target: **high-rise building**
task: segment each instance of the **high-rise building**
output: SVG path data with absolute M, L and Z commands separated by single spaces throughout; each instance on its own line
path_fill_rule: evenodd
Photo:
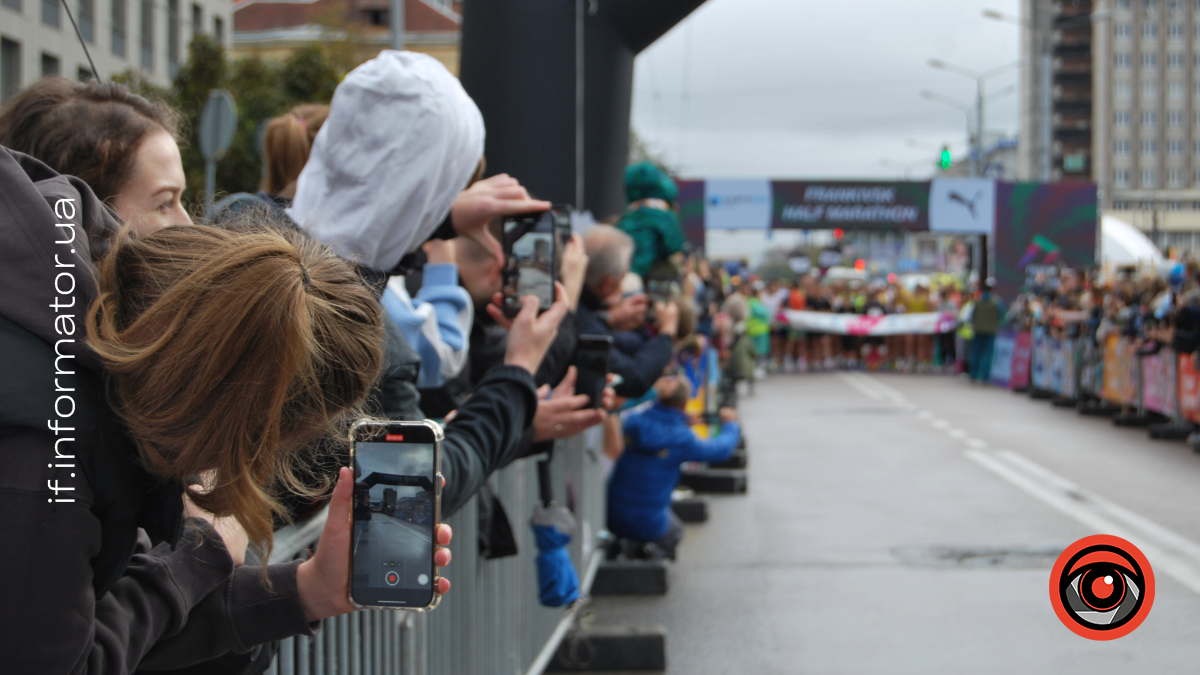
M 156 85 L 167 86 L 186 56 L 186 47 L 192 36 L 198 33 L 213 34 L 229 48 L 229 38 L 224 28 L 228 24 L 232 9 L 230 0 L 68 0 L 70 17 L 60 0 L 0 0 L 0 102 L 41 77 L 58 75 L 85 80 L 97 75 L 107 80 L 114 73 L 134 69 Z M 98 73 L 94 73 L 71 21 L 72 16 Z
M 1151 235 L 1161 247 L 1200 248 L 1200 25 L 1200 0 L 1096 0 L 1092 10 L 1093 58 L 1093 102 L 1092 177 L 1099 186 L 1101 207 L 1128 220 Z
M 1024 25 L 1021 42 L 1019 175 L 1025 180 L 1088 180 L 1094 171 L 1095 159 L 1093 155 L 1093 32 L 1091 22 L 1093 0 L 1022 0 L 1022 17 Z

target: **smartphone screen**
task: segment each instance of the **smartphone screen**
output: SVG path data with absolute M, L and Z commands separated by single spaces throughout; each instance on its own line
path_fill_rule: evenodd
M 352 574 L 351 595 L 353 601 L 361 606 L 424 607 L 432 603 L 434 590 L 434 531 L 438 518 L 438 498 L 436 462 L 437 440 L 433 431 L 423 424 L 390 424 L 357 428 L 353 454 L 354 484 L 351 551 Z
M 609 361 L 609 355 L 614 340 L 609 336 L 601 335 L 582 335 L 579 339 L 575 359 L 577 374 L 575 390 L 577 394 L 587 394 L 589 398 L 589 407 L 600 408 L 606 383 Z
M 513 314 L 520 309 L 520 296 L 531 295 L 537 297 L 542 311 L 548 310 L 554 301 L 554 284 L 556 273 L 556 255 L 554 219 L 553 212 L 516 217 L 505 221 L 505 241 L 511 243 L 507 258 L 504 276 L 505 309 Z

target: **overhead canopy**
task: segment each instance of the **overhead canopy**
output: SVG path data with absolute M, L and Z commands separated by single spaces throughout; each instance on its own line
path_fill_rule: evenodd
M 1104 215 L 1101 219 L 1101 235 L 1100 262 L 1103 267 L 1140 266 L 1155 269 L 1165 269 L 1169 262 L 1149 238 L 1142 232 L 1129 223 L 1110 215 Z

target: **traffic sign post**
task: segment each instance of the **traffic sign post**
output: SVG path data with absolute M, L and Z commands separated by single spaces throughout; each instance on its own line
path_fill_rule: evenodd
M 199 127 L 199 148 L 206 161 L 205 208 L 206 216 L 212 207 L 215 188 L 215 176 L 216 162 L 223 156 L 230 146 L 237 123 L 237 111 L 235 101 L 230 93 L 223 89 L 210 90 L 209 96 L 201 115 Z

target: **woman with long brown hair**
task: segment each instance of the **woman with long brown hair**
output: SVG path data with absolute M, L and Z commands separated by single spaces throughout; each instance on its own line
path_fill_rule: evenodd
M 297 634 L 312 634 L 317 620 L 353 610 L 348 600 L 350 488 L 348 470 L 340 473 L 320 545 L 311 560 L 277 565 L 238 567 L 220 519 L 235 519 L 264 560 L 270 550 L 278 484 L 297 491 L 307 448 L 354 415 L 381 367 L 382 328 L 378 301 L 349 264 L 301 233 L 243 225 L 228 230 L 186 224 L 132 237 L 79 179 L 58 175 L 34 159 L 0 150 L 0 285 L 0 452 L 0 541 L 12 554 L 0 557 L 0 653 L 8 670 L 26 673 L 132 673 L 136 668 L 174 669 Z M 204 512 L 184 515 L 184 494 Z M 449 551 L 441 548 L 434 558 L 439 566 L 449 563 Z M 442 529 L 437 543 L 447 545 L 450 532 Z
M 191 222 L 181 203 L 186 181 L 178 145 L 180 114 L 162 101 L 150 101 L 118 83 L 97 81 L 77 82 L 60 76 L 40 79 L 10 99 L 0 111 L 0 145 L 38 159 L 60 174 L 75 176 L 86 182 L 93 192 L 137 232 L 148 232 L 166 226 Z

